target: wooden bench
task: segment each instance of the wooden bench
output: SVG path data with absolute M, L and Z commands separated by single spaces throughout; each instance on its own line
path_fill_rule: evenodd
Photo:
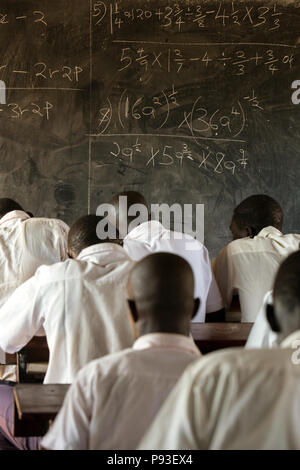
M 243 347 L 246 342 L 253 324 L 254 323 L 232 323 L 227 322 L 223 323 L 191 323 L 191 333 L 194 340 L 200 351 L 204 354 L 220 349 L 234 347 Z
M 70 385 L 68 384 L 17 384 L 14 388 L 14 423 L 13 432 L 15 437 L 44 436 L 48 430 L 51 423 L 54 419 L 61 407 L 66 393 Z

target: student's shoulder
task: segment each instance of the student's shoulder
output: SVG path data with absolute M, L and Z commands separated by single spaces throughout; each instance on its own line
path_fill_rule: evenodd
M 88 379 L 92 380 L 96 380 L 103 379 L 107 377 L 121 375 L 126 373 L 126 369 L 125 365 L 130 361 L 130 357 L 136 354 L 132 348 L 128 348 L 123 350 L 110 354 L 98 358 L 91 361 L 81 369 L 77 376 L 79 381 L 83 380 L 84 382 Z
M 238 255 L 249 251 L 253 251 L 253 241 L 254 240 L 249 237 L 245 237 L 245 238 L 238 239 L 230 241 L 228 244 L 221 249 L 216 258 L 226 257 L 231 256 Z
M 78 261 L 71 259 L 66 259 L 68 260 L 58 262 L 48 265 L 42 265 L 37 268 L 35 275 L 37 281 L 42 284 L 57 282 L 65 280 L 69 277 L 74 277 L 79 270 Z
M 205 257 L 209 256 L 208 251 L 204 243 L 191 235 L 187 233 L 175 232 L 169 231 L 169 242 L 173 245 L 175 249 L 180 249 L 183 253 L 200 254 Z
M 204 356 L 199 360 L 193 363 L 188 367 L 187 372 L 194 383 L 206 385 L 205 383 L 213 380 L 218 381 L 222 376 L 222 381 L 229 383 L 233 381 L 237 383 L 243 379 L 250 379 L 262 371 L 266 378 L 271 373 L 279 374 L 281 372 L 286 374 L 287 365 L 293 365 L 291 359 L 292 350 L 288 349 L 277 348 L 267 349 L 255 349 L 233 348 L 229 348 L 226 350 L 217 351 Z
M 300 234 L 292 233 L 288 233 L 290 234 L 284 234 L 283 237 L 287 242 L 293 246 L 293 244 L 296 250 L 297 248 L 297 251 L 300 247 Z
M 69 226 L 63 221 L 60 219 L 52 218 L 34 217 L 27 220 L 26 221 L 26 227 L 33 230 L 38 231 L 43 231 L 41 230 L 55 232 L 59 230 L 61 232 L 67 234 L 69 230 Z

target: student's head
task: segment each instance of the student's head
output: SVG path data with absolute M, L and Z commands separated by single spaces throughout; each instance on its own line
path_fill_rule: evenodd
M 279 342 L 281 342 L 288 336 L 295 331 L 300 329 L 300 251 L 297 251 L 289 256 L 281 265 L 278 271 L 273 288 L 273 305 L 268 305 L 266 314 L 270 325 L 273 331 L 277 333 Z
M 269 196 L 260 194 L 249 197 L 242 201 L 234 210 L 230 228 L 233 236 L 233 240 L 246 237 L 250 237 L 252 238 L 258 234 L 264 227 L 272 226 L 282 231 L 283 215 L 282 210 L 278 202 Z
M 139 335 L 158 332 L 184 334 L 189 336 L 190 328 L 190 321 L 197 311 L 200 303 L 199 299 L 194 299 L 194 278 L 192 270 L 188 262 L 179 256 L 174 254 L 161 252 L 149 255 L 134 265 L 129 277 L 127 289 L 128 293 L 130 311 L 135 322 L 137 322 Z
M 128 191 L 119 193 L 113 197 L 109 203 L 112 208 L 112 212 L 109 213 L 109 219 L 111 223 L 115 224 L 120 234 L 120 238 L 124 238 L 131 229 L 140 224 L 149 220 L 149 216 L 147 204 L 145 198 L 141 193 L 134 191 Z
M 4 217 L 6 214 L 12 211 L 19 210 L 23 211 L 23 208 L 15 201 L 11 199 L 7 198 L 0 198 L 0 218 Z
M 104 218 L 93 214 L 83 216 L 76 220 L 72 225 L 68 233 L 68 253 L 71 258 L 77 258 L 81 251 L 86 248 L 93 245 L 106 242 L 107 243 L 115 243 L 120 244 L 118 233 L 113 226 L 111 233 L 115 233 L 116 236 L 109 238 L 104 236 L 102 237 L 99 236 L 98 224 L 105 220 Z M 106 225 L 110 223 L 105 221 Z M 107 232 L 109 233 L 109 229 Z

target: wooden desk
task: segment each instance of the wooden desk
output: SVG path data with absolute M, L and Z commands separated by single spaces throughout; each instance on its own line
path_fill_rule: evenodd
M 68 384 L 17 384 L 14 388 L 14 428 L 13 432 L 15 437 L 43 436 L 48 430 L 49 424 L 55 417 L 62 405 L 66 393 L 70 385 Z
M 232 323 L 227 322 L 223 323 L 191 323 L 191 333 L 197 346 L 203 354 L 220 349 L 232 347 L 243 347 L 246 342 L 253 324 L 254 323 Z

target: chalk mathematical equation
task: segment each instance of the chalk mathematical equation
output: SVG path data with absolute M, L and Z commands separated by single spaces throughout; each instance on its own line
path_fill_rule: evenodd
M 0 64 L 0 79 L 8 81 L 12 76 L 16 77 L 20 77 L 27 78 L 32 82 L 38 79 L 43 81 L 48 80 L 52 81 L 56 79 L 62 80 L 68 83 L 78 84 L 79 82 L 80 74 L 85 71 L 83 68 L 77 65 L 67 65 L 51 66 L 45 62 L 38 62 L 31 65 L 30 64 L 25 67 L 21 67 L 15 68 L 10 65 L 6 64 Z
M 219 174 L 230 172 L 233 176 L 237 172 L 246 170 L 249 164 L 247 155 L 245 149 L 239 147 L 228 156 L 226 152 L 216 151 L 206 146 L 197 149 L 197 151 L 191 148 L 189 143 L 183 142 L 177 143 L 173 145 L 156 145 L 142 144 L 140 137 L 136 137 L 132 145 L 125 146 L 119 141 L 112 141 L 110 151 L 111 161 L 97 163 L 96 167 L 100 168 L 104 166 L 117 164 L 118 165 L 127 165 L 136 167 L 166 167 L 175 166 L 182 167 L 186 165 L 190 165 L 205 172 L 211 172 Z
M 0 118 L 13 119 L 21 119 L 21 118 L 29 115 L 47 119 L 48 121 L 52 114 L 54 107 L 49 101 L 46 101 L 42 103 L 37 103 L 31 102 L 25 105 L 16 103 L 8 103 L 4 106 L 0 106 Z
M 45 12 L 39 10 L 35 10 L 25 15 L 20 11 L 20 13 L 16 15 L 11 14 L 0 11 L 0 28 L 4 25 L 12 25 L 13 23 L 21 25 L 22 24 L 28 23 L 33 24 L 41 24 L 46 27 L 48 26 L 47 19 Z
M 227 2 L 221 0 L 213 1 L 190 1 L 186 0 L 185 2 L 162 5 L 157 6 L 157 2 L 149 2 L 144 8 L 123 8 L 120 2 L 107 2 L 94 0 L 92 11 L 94 26 L 100 26 L 104 20 L 109 21 L 111 35 L 120 30 L 126 25 L 133 23 L 158 24 L 161 29 L 166 31 L 171 29 L 180 32 L 189 29 L 193 26 L 202 29 L 214 27 L 226 28 L 227 26 L 239 28 L 249 27 L 255 29 L 262 29 L 267 32 L 277 31 L 281 26 L 281 19 L 285 13 L 281 6 L 276 3 L 263 3 L 252 5 L 248 4 L 242 0 L 234 0 Z
M 192 47 L 176 47 L 164 49 L 155 48 L 145 44 L 138 45 L 134 48 L 132 47 L 122 47 L 119 54 L 119 64 L 118 71 L 121 72 L 127 69 L 138 67 L 144 72 L 164 71 L 164 72 L 177 74 L 184 73 L 187 68 L 196 65 L 202 72 L 208 71 L 213 67 L 217 67 L 235 76 L 240 76 L 249 73 L 253 73 L 253 68 L 260 67 L 264 67 L 265 71 L 273 74 L 282 70 L 291 70 L 295 62 L 295 56 L 293 51 L 281 50 L 283 48 L 257 47 L 251 51 L 248 49 L 238 49 L 238 44 L 234 48 L 227 47 L 223 51 L 221 47 L 211 48 L 204 46 L 196 45 Z
M 246 125 L 247 117 L 250 112 L 264 112 L 263 102 L 253 89 L 240 97 L 216 108 L 211 109 L 208 105 L 204 96 L 199 96 L 190 104 L 182 105 L 181 99 L 184 100 L 184 91 L 178 91 L 173 83 L 171 89 L 162 90 L 154 96 L 134 96 L 126 89 L 120 92 L 119 99 L 113 103 L 111 98 L 107 98 L 106 102 L 98 111 L 96 126 L 97 132 L 91 135 L 96 136 L 107 134 L 117 127 L 125 134 L 129 128 L 131 132 L 138 131 L 142 127 L 147 129 L 146 133 L 160 134 L 169 127 L 183 133 L 196 140 L 203 139 L 238 141 Z

